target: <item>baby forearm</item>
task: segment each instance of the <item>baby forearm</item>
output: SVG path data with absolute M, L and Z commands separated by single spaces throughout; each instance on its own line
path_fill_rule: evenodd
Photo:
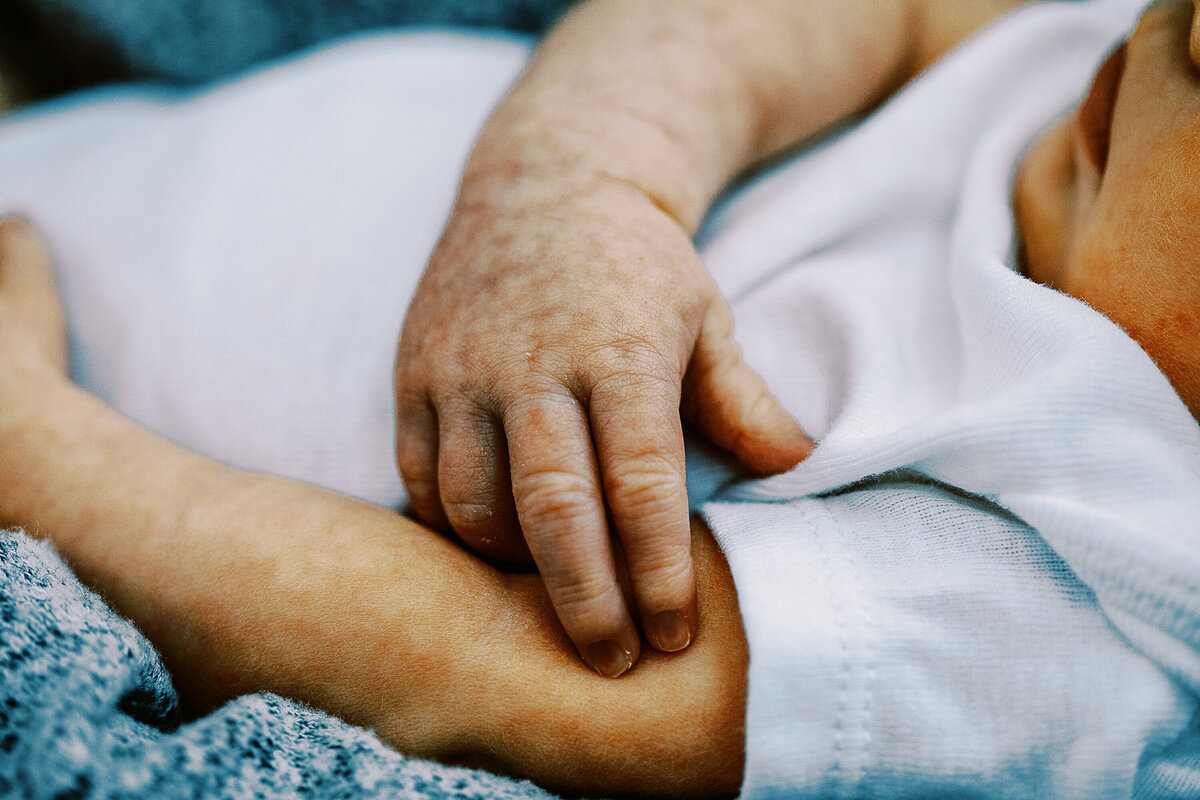
M 697 529 L 696 554 L 706 626 L 699 639 L 685 655 L 667 658 L 654 654 L 622 681 L 600 679 L 579 663 L 559 626 L 538 577 L 502 575 L 435 533 L 386 510 L 308 486 L 220 467 L 148 434 L 91 397 L 59 381 L 36 388 L 29 382 L 29 402 L 8 405 L 0 425 L 0 511 L 6 521 L 50 537 L 76 571 L 141 628 L 159 648 L 185 696 L 204 707 L 244 692 L 270 691 L 298 699 L 370 728 L 404 752 L 491 766 L 562 789 L 687 794 L 735 789 L 740 778 L 746 656 L 732 585 L 712 539 Z
M 646 2 L 642 0 L 597 0 L 580 6 L 544 41 L 529 69 L 488 125 L 467 170 L 467 182 L 491 171 L 500 173 L 510 191 L 513 177 L 529 175 L 536 182 L 582 174 L 609 177 L 638 186 L 691 230 L 696 226 L 716 192 L 740 170 L 872 104 L 909 76 L 917 61 L 919 15 L 908 0 L 858 2 L 845 0 L 799 3 L 788 0 L 688 0 L 681 2 Z
M 411 751 L 433 752 L 451 745 L 425 726 L 403 724 L 407 711 L 433 698 L 422 686 L 447 671 L 450 659 L 433 669 L 413 642 L 434 628 L 439 616 L 452 610 L 439 600 L 438 579 L 463 583 L 463 576 L 437 567 L 454 547 L 438 537 L 411 537 L 415 525 L 390 512 L 302 485 L 228 469 L 202 459 L 138 428 L 93 398 L 64 383 L 50 383 L 35 398 L 53 413 L 34 410 L 20 415 L 10 405 L 2 437 L 3 518 L 51 540 L 82 579 L 138 624 L 160 650 L 186 700 L 203 708 L 245 692 L 269 690 L 316 705 L 355 722 L 400 734 L 421 730 L 424 740 L 397 740 Z
M 744 170 L 873 107 L 985 22 L 1026 0 L 850 0 L 590 0 L 568 15 L 541 45 L 527 71 L 485 127 L 466 171 L 463 198 L 487 200 L 496 185 L 511 201 L 523 179 L 532 190 L 574 192 L 606 178 L 636 187 L 692 233 L 722 187 Z

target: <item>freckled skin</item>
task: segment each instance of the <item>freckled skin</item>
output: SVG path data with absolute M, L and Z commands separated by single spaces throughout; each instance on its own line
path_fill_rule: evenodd
M 563 626 L 585 661 L 593 645 L 617 645 L 636 663 L 643 642 L 663 652 L 678 652 L 699 629 L 688 550 L 682 420 L 760 475 L 786 471 L 808 455 L 814 445 L 743 360 L 733 338 L 731 315 L 695 251 L 691 240 L 710 202 L 739 174 L 872 107 L 976 28 L 1022 0 L 695 0 L 683 3 L 606 0 L 582 4 L 543 42 L 529 68 L 490 119 L 467 162 L 455 207 L 407 313 L 396 360 L 397 463 L 416 513 L 427 525 L 454 529 L 468 545 L 489 558 L 524 550 L 537 562 Z M 627 560 L 628 575 L 615 573 L 614 534 Z M 480 452 L 507 453 L 508 463 L 475 457 Z M 616 586 L 625 576 L 632 588 L 628 602 Z
M 1175 314 L 1173 321 L 1173 335 L 1184 338 L 1194 338 L 1197 334 L 1197 322 L 1195 313 L 1188 311 L 1181 311 Z

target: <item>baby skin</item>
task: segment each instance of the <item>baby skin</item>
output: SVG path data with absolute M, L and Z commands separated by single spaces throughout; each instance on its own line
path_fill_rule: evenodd
M 738 171 L 875 104 L 1006 4 L 879 2 L 662 4 L 650 20 L 644 3 L 615 1 L 582 6 L 554 33 L 479 140 L 452 219 L 410 313 L 398 360 L 399 457 L 416 508 L 433 525 L 447 523 L 487 556 L 518 559 L 525 541 L 543 575 L 503 574 L 429 528 L 378 508 L 307 486 L 218 466 L 141 430 L 68 381 L 62 315 L 44 250 L 33 233 L 16 219 L 0 225 L 0 520 L 50 538 L 76 571 L 152 638 L 189 701 L 199 710 L 242 692 L 265 690 L 296 698 L 373 729 L 400 750 L 522 775 L 559 791 L 679 796 L 732 793 L 741 781 L 747 653 L 730 574 L 711 537 L 674 494 L 683 492 L 679 411 L 755 470 L 781 470 L 805 453 L 809 443 L 746 372 L 729 341 L 728 312 L 703 275 L 688 238 L 713 195 Z M 1200 413 L 1200 334 L 1183 319 L 1200 305 L 1200 235 L 1191 227 L 1200 177 L 1200 36 L 1192 0 L 1154 2 L 1126 46 L 1111 128 L 1096 129 L 1096 100 L 1045 136 L 1027 155 L 1013 195 L 1028 275 L 1091 302 L 1143 343 L 1195 415 Z M 492 287 L 487 310 L 436 291 L 458 279 Z M 632 605 L 654 647 L 622 681 L 604 681 L 578 662 L 577 652 L 601 675 L 620 674 L 640 655 Z M 629 566 L 625 586 L 603 522 L 611 510 Z M 465 384 L 472 348 L 481 348 L 482 383 Z M 658 630 L 662 613 L 678 614 L 687 635 Z M 634 411 L 668 431 L 643 440 L 625 434 L 649 429 Z
M 11 217 L 0 223 L 0 486 L 0 520 L 50 538 L 78 575 L 146 634 L 161 652 L 181 696 L 196 713 L 242 694 L 264 690 L 295 698 L 368 728 L 405 753 L 462 762 L 524 777 L 561 791 L 674 795 L 732 794 L 740 783 L 747 654 L 731 578 L 715 543 L 698 522 L 690 526 L 700 609 L 710 623 L 685 655 L 670 659 L 654 654 L 624 681 L 603 680 L 579 663 L 536 576 L 503 574 L 440 535 L 390 511 L 303 484 L 234 470 L 206 460 L 139 428 L 68 381 L 63 318 L 46 252 L 29 226 Z
M 601 675 L 617 677 L 636 663 L 643 638 L 662 653 L 683 650 L 698 632 L 684 470 L 683 420 L 761 475 L 788 470 L 807 455 L 813 444 L 744 363 L 732 338 L 731 315 L 693 248 L 692 236 L 715 195 L 739 173 L 876 104 L 980 24 L 1017 3 L 998 0 L 794 3 L 785 1 L 644 3 L 636 0 L 585 3 L 551 34 L 484 130 L 465 169 L 457 204 L 408 311 L 395 362 L 398 466 L 417 515 L 434 529 L 451 530 L 484 557 L 519 563 L 535 562 L 562 626 L 584 660 Z M 627 565 L 628 593 L 620 588 L 615 540 Z
M 1014 212 L 1023 243 L 1024 268 L 1029 277 L 1082 299 L 1118 324 L 1150 354 L 1196 418 L 1200 418 L 1200 239 L 1200 191 L 1200 14 L 1193 0 L 1159 0 L 1149 5 L 1132 35 L 1107 59 L 1079 112 L 1063 120 L 1039 140 L 1024 159 L 1014 187 Z
M 792 4 L 786 2 L 649 4 L 616 0 L 584 5 L 553 34 L 485 129 L 467 166 L 456 207 L 408 312 L 396 363 L 398 463 L 413 504 L 423 522 L 456 534 L 485 557 L 537 564 L 560 622 L 585 661 L 603 676 L 618 676 L 634 664 L 641 649 L 635 616 L 647 641 L 663 653 L 685 648 L 697 630 L 689 549 L 681 419 L 690 423 L 757 473 L 789 470 L 813 445 L 742 361 L 731 336 L 731 317 L 690 242 L 714 195 L 737 174 L 879 101 L 979 25 L 1017 2 Z M 1192 2 L 1153 2 L 1134 40 L 1100 76 L 1088 104 L 1035 147 L 1016 183 L 1015 206 L 1028 276 L 1083 299 L 1124 327 L 1156 360 L 1195 415 L 1200 411 L 1200 279 L 1195 231 L 1200 123 Z M 630 593 L 619 587 L 609 519 L 627 564 Z

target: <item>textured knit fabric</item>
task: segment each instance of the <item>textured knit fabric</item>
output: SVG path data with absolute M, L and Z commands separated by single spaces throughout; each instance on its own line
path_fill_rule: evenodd
M 69 798 L 143 798 L 161 800 L 181 798 L 412 798 L 544 798 L 548 796 L 530 784 L 407 758 L 386 747 L 374 735 L 322 713 L 272 695 L 246 696 L 197 721 L 179 724 L 175 692 L 156 652 L 131 624 L 115 615 L 98 596 L 83 588 L 49 546 L 16 532 L 0 532 L 0 763 L 0 797 L 65 800 Z
M 862 126 L 739 191 L 710 221 L 702 238 L 704 258 L 734 308 L 742 349 L 776 394 L 822 442 L 812 457 L 789 475 L 755 482 L 697 446 L 689 451 L 689 494 L 715 531 L 732 566 L 750 648 L 746 794 L 752 796 L 1197 797 L 1200 793 L 1200 725 L 1196 721 L 1200 624 L 1200 427 L 1144 352 L 1118 328 L 1078 301 L 1031 283 L 1013 270 L 1008 199 L 1012 165 L 1036 130 L 1077 100 L 1105 49 L 1134 22 L 1136 1 L 1042 4 L 1001 20 L 924 75 Z M 362 40 L 200 95 L 109 93 L 56 104 L 0 126 L 0 206 L 26 212 L 51 240 L 70 319 L 77 380 L 141 423 L 221 461 L 313 481 L 389 506 L 404 502 L 392 459 L 391 363 L 402 314 L 452 200 L 457 174 L 474 132 L 526 56 L 520 43 L 409 35 Z
M 370 29 L 394 26 L 464 26 L 499 28 L 529 32 L 540 31 L 568 8 L 574 0 L 215 0 L 25 0 L 14 0 L 26 12 L 49 49 L 80 74 L 117 78 L 154 78 L 189 83 L 212 80 L 330 38 Z
M 712 220 L 704 251 L 708 265 L 733 307 L 745 356 L 821 444 L 811 458 L 786 476 L 730 483 L 705 511 L 731 563 L 751 647 L 747 791 L 766 796 L 823 777 L 830 795 L 900 791 L 909 778 L 897 764 L 918 765 L 931 794 L 1008 776 L 1007 796 L 1121 797 L 1167 771 L 1155 767 L 1158 749 L 1187 734 L 1200 684 L 1200 427 L 1148 356 L 1125 333 L 1084 303 L 1028 281 L 1015 271 L 1008 200 L 1014 164 L 1032 135 L 1079 100 L 1105 51 L 1131 27 L 1142 3 L 1036 4 L 1001 21 L 946 58 L 861 126 L 744 191 Z M 839 502 L 804 500 L 898 468 L 981 497 L 1025 523 L 988 545 L 996 523 L 948 519 L 944 501 L 915 498 L 848 525 Z M 1063 593 L 1076 579 L 1090 591 L 1090 624 L 1103 621 L 1144 663 L 1118 657 L 1097 634 L 1082 635 Z M 883 562 L 875 554 L 881 540 L 936 536 L 954 547 L 894 548 Z M 895 569 L 930 613 L 922 616 L 889 581 Z M 972 567 L 974 549 L 987 547 L 990 571 Z M 1194 751 L 1188 790 L 1200 796 Z M 1038 556 L 1039 542 L 1051 548 L 1061 564 Z M 1038 731 L 1053 730 L 1054 747 Z

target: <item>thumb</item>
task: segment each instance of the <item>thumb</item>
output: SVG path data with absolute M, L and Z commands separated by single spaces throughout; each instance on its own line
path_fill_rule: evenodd
M 0 217 L 0 310 L 5 318 L 2 322 L 5 329 L 29 342 L 41 357 L 50 361 L 59 370 L 66 372 L 67 351 L 65 321 L 54 274 L 48 253 L 41 239 L 27 222 L 16 216 Z
M 732 338 L 732 316 L 723 301 L 717 301 L 707 315 L 696 344 L 683 384 L 682 414 L 718 446 L 731 452 L 751 471 L 765 475 L 780 473 L 790 469 L 808 456 L 815 445 L 796 421 L 769 392 L 763 379 L 744 363 L 740 350 Z

